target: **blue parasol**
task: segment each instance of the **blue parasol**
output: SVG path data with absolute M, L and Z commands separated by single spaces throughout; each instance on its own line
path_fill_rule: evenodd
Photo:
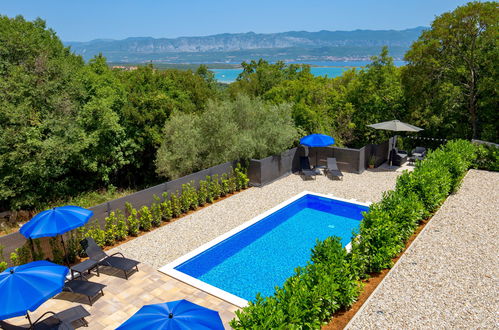
M 309 147 L 326 147 L 335 143 L 335 141 L 333 137 L 327 135 L 321 134 L 311 134 L 300 139 L 300 144 Z M 317 152 L 316 153 L 316 166 L 318 165 Z
M 86 224 L 93 214 L 93 211 L 92 211 L 76 206 L 67 205 L 69 206 L 56 207 L 39 213 L 28 222 L 21 227 L 20 232 L 23 235 L 27 238 L 35 239 L 35 238 L 56 236 Z
M 300 139 L 300 144 L 309 147 L 325 147 L 334 144 L 335 142 L 334 138 L 330 136 L 321 134 L 311 134 Z
M 27 238 L 31 240 L 32 239 L 43 237 L 51 237 L 63 234 L 73 229 L 77 228 L 86 224 L 93 215 L 93 211 L 88 210 L 77 206 L 68 205 L 68 206 L 57 207 L 41 212 L 35 216 L 28 222 L 23 225 L 20 229 L 20 233 Z M 61 240 L 67 265 L 69 266 L 64 240 L 61 235 Z
M 145 305 L 117 329 L 132 329 L 136 330 L 143 329 L 155 329 L 159 330 L 164 329 L 173 330 L 200 329 L 198 330 L 209 329 L 224 329 L 221 319 L 218 312 L 195 304 L 184 299 L 160 304 Z
M 28 311 L 33 311 L 48 299 L 61 292 L 67 275 L 69 271 L 67 267 L 59 265 L 46 261 L 35 261 L 30 263 L 9 268 L 0 274 L 0 320 L 2 320 L 23 315 L 27 315 L 29 320 Z

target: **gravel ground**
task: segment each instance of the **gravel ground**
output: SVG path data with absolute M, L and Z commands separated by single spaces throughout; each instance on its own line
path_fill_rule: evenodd
M 499 328 L 499 257 L 499 173 L 471 170 L 465 178 L 461 188 L 455 195 L 450 196 L 441 208 L 348 325 L 347 329 L 458 329 Z
M 361 202 L 374 202 L 381 199 L 383 191 L 394 189 L 396 178 L 401 172 L 378 170 L 370 170 L 360 174 L 345 173 L 342 181 L 329 179 L 323 176 L 318 176 L 316 180 L 309 180 L 305 181 L 299 176 L 293 174 L 261 188 L 251 188 L 200 210 L 169 224 L 114 248 L 112 252 L 121 252 L 129 257 L 158 268 L 168 263 L 234 228 L 295 195 L 305 190 L 313 192 L 329 194 L 337 197 L 349 199 L 356 199 Z

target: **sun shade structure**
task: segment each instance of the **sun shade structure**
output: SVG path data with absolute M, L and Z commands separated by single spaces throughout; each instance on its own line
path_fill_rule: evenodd
M 93 216 L 93 211 L 88 210 L 77 206 L 68 205 L 68 206 L 57 207 L 41 212 L 34 217 L 20 228 L 20 233 L 30 240 L 42 237 L 51 237 L 63 234 L 71 230 L 82 226 L 87 223 L 89 219 Z M 69 266 L 64 240 L 61 235 L 61 240 L 67 265 Z
M 396 120 L 391 120 L 393 121 L 388 121 L 369 125 L 366 126 L 376 129 L 394 131 L 398 131 L 417 132 L 421 131 L 424 129 Z
M 300 139 L 300 144 L 309 147 L 325 147 L 334 144 L 335 142 L 334 138 L 330 136 L 321 134 L 311 134 Z
M 36 261 L 19 266 L 9 268 L 0 274 L 0 320 L 4 320 L 10 318 L 18 316 L 26 315 L 30 321 L 28 311 L 34 311 L 43 303 L 50 298 L 62 291 L 66 277 L 69 271 L 67 267 L 59 265 L 46 261 Z
M 366 126 L 380 130 L 384 130 L 400 132 L 400 131 L 413 132 L 418 132 L 424 129 L 396 120 L 391 120 L 393 121 L 389 121 L 368 125 Z M 396 136 L 395 134 L 393 145 L 389 147 L 388 154 L 389 161 L 391 167 L 392 161 L 390 156 L 391 154 L 391 150 L 395 148 L 396 142 Z
M 300 139 L 300 144 L 304 146 L 311 147 L 326 147 L 331 145 L 335 143 L 335 141 L 333 137 L 327 135 L 321 134 L 311 134 Z M 316 166 L 318 165 L 317 152 L 316 150 Z
M 216 311 L 197 305 L 184 299 L 160 304 L 145 305 L 117 329 L 159 329 L 178 330 L 197 329 L 201 330 L 206 329 L 211 329 L 220 330 L 224 329 L 223 324 L 219 315 Z
M 57 207 L 39 213 L 28 222 L 21 227 L 20 233 L 27 238 L 33 239 L 43 237 L 51 237 L 59 235 L 86 224 L 93 214 L 94 212 L 80 207 L 68 205 L 68 206 Z

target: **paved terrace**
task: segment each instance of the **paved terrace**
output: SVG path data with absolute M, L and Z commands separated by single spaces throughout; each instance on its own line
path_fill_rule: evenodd
M 499 173 L 471 170 L 465 178 L 461 188 L 455 195 L 451 195 L 425 228 L 348 325 L 349 329 L 495 329 L 499 326 L 498 312 L 499 308 L 499 220 Z
M 40 306 L 32 315 L 33 320 L 46 311 L 61 311 L 78 303 L 83 304 L 92 315 L 87 318 L 90 329 L 113 329 L 126 320 L 145 304 L 150 304 L 186 298 L 197 304 L 219 311 L 226 327 L 235 314 L 237 307 L 159 272 L 155 269 L 172 261 L 190 251 L 245 222 L 297 194 L 304 190 L 333 195 L 340 198 L 353 199 L 363 202 L 372 202 L 380 200 L 383 192 L 394 188 L 396 178 L 401 172 L 378 170 L 367 170 L 362 175 L 345 173 L 343 181 L 333 180 L 318 175 L 317 180 L 304 181 L 297 175 L 288 176 L 262 188 L 251 188 L 207 207 L 126 243 L 108 252 L 122 252 L 126 256 L 143 262 L 139 267 L 139 272 L 131 275 L 127 282 L 120 273 L 112 273 L 111 269 L 102 268 L 104 272 L 100 277 L 92 276 L 90 280 L 108 285 L 104 290 L 105 295 L 94 302 L 93 306 L 89 306 L 87 298 L 67 293 L 63 293 Z M 25 324 L 26 320 L 22 317 L 10 320 L 17 324 Z

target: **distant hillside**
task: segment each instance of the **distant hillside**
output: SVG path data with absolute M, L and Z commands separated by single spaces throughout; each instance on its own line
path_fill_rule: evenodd
M 215 62 L 239 63 L 244 60 L 265 56 L 269 60 L 279 60 L 298 61 L 305 60 L 316 61 L 350 59 L 348 60 L 364 59 L 377 54 L 382 46 L 387 45 L 390 49 L 392 56 L 401 58 L 412 42 L 416 40 L 424 28 L 418 27 L 413 29 L 399 30 L 360 30 L 350 31 L 288 32 L 268 34 L 257 34 L 252 32 L 236 34 L 222 34 L 200 37 L 180 37 L 175 39 L 143 37 L 136 37 L 119 40 L 99 39 L 87 42 L 64 42 L 76 53 L 81 55 L 87 60 L 99 53 L 103 53 L 111 62 L 142 62 L 151 61 L 169 63 L 192 63 Z

